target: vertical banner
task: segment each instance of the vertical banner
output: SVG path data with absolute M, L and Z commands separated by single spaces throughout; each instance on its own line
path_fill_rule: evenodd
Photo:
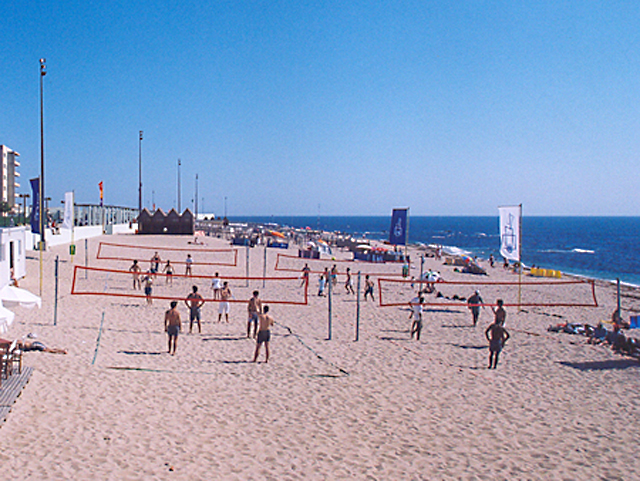
M 65 199 L 64 218 L 63 222 L 62 227 L 68 229 L 72 229 L 74 224 L 74 192 L 65 192 Z
M 40 218 L 39 205 L 40 183 L 40 178 L 30 179 L 32 192 L 31 222 L 30 220 L 32 233 L 40 234 Z
M 100 195 L 100 205 L 102 208 L 103 204 L 103 183 L 102 181 L 97 185 L 99 185 Z
M 397 245 L 406 245 L 407 239 L 407 234 L 408 208 L 402 209 L 393 209 L 389 239 L 390 244 Z
M 509 206 L 499 207 L 500 227 L 500 253 L 503 258 L 515 261 L 520 261 L 521 232 L 520 228 L 522 205 L 518 206 Z

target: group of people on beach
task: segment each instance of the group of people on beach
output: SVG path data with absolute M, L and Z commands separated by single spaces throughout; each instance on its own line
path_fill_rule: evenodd
M 318 282 L 318 297 L 327 297 L 326 289 L 328 288 L 330 282 L 332 290 L 337 286 L 338 269 L 335 263 L 331 268 L 325 267 L 323 272 L 319 275 Z M 353 296 L 355 293 L 351 272 L 351 270 L 348 266 L 345 271 L 345 277 L 344 288 L 346 293 Z M 366 301 L 368 296 L 375 301 L 374 294 L 374 284 L 369 275 L 365 275 L 365 283 L 364 298 Z M 302 278 L 301 287 L 309 283 L 309 278 L 311 271 L 307 263 L 302 270 Z
M 274 319 L 269 315 L 269 306 L 263 304 L 259 297 L 259 291 L 255 290 L 248 301 L 247 306 L 248 319 L 247 324 L 247 338 L 256 338 L 256 346 L 252 363 L 257 361 L 261 346 L 265 344 L 265 362 L 268 362 L 270 353 L 269 346 L 271 335 L 271 328 L 275 323 Z M 165 312 L 164 326 L 168 337 L 168 352 L 171 356 L 176 354 L 177 340 L 182 328 L 181 316 L 177 308 L 179 302 L 175 300 L 170 302 L 170 309 Z M 201 315 L 200 310 L 205 301 L 203 297 L 198 293 L 198 288 L 194 285 L 190 294 L 185 298 L 185 303 L 189 310 L 189 333 L 192 333 L 194 321 L 197 324 L 199 333 L 201 333 Z M 221 296 L 231 292 L 226 281 L 224 281 Z M 228 301 L 222 300 L 220 304 L 226 304 L 226 321 L 229 322 L 228 313 Z M 221 322 L 222 312 L 222 307 L 219 314 L 218 322 Z M 253 327 L 253 336 L 251 333 Z

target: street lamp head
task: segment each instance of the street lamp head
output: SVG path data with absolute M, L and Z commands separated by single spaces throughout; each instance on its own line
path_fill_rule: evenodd
M 143 131 L 141 131 L 143 130 L 139 131 L 139 140 L 143 140 Z
M 42 58 L 40 60 L 41 75 L 44 76 L 46 75 L 46 59 Z

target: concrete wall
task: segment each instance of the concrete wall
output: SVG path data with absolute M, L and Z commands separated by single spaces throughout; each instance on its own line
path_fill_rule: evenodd
M 71 229 L 59 228 L 59 234 L 52 234 L 52 229 L 47 229 L 45 238 L 47 246 L 53 246 L 67 244 L 71 244 Z M 88 226 L 76 227 L 73 229 L 74 241 L 76 243 L 80 240 L 87 238 L 91 238 L 103 235 L 103 227 L 99 225 L 97 226 Z M 108 225 L 105 234 L 109 235 L 114 234 L 129 233 L 134 234 L 137 228 L 137 224 L 132 224 L 131 229 L 128 224 L 115 224 L 113 225 Z M 34 234 L 27 230 L 26 250 L 32 250 L 36 247 L 40 237 L 39 234 Z

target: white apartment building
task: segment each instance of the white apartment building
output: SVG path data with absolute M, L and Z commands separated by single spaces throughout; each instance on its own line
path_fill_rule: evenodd
M 20 187 L 18 181 L 20 174 L 18 173 L 16 168 L 20 166 L 20 164 L 17 158 L 20 154 L 4 145 L 0 145 L 0 150 L 2 158 L 2 175 L 0 179 L 0 184 L 1 188 L 0 193 L 0 201 L 6 202 L 15 210 L 19 210 L 19 206 L 16 203 L 16 189 Z

